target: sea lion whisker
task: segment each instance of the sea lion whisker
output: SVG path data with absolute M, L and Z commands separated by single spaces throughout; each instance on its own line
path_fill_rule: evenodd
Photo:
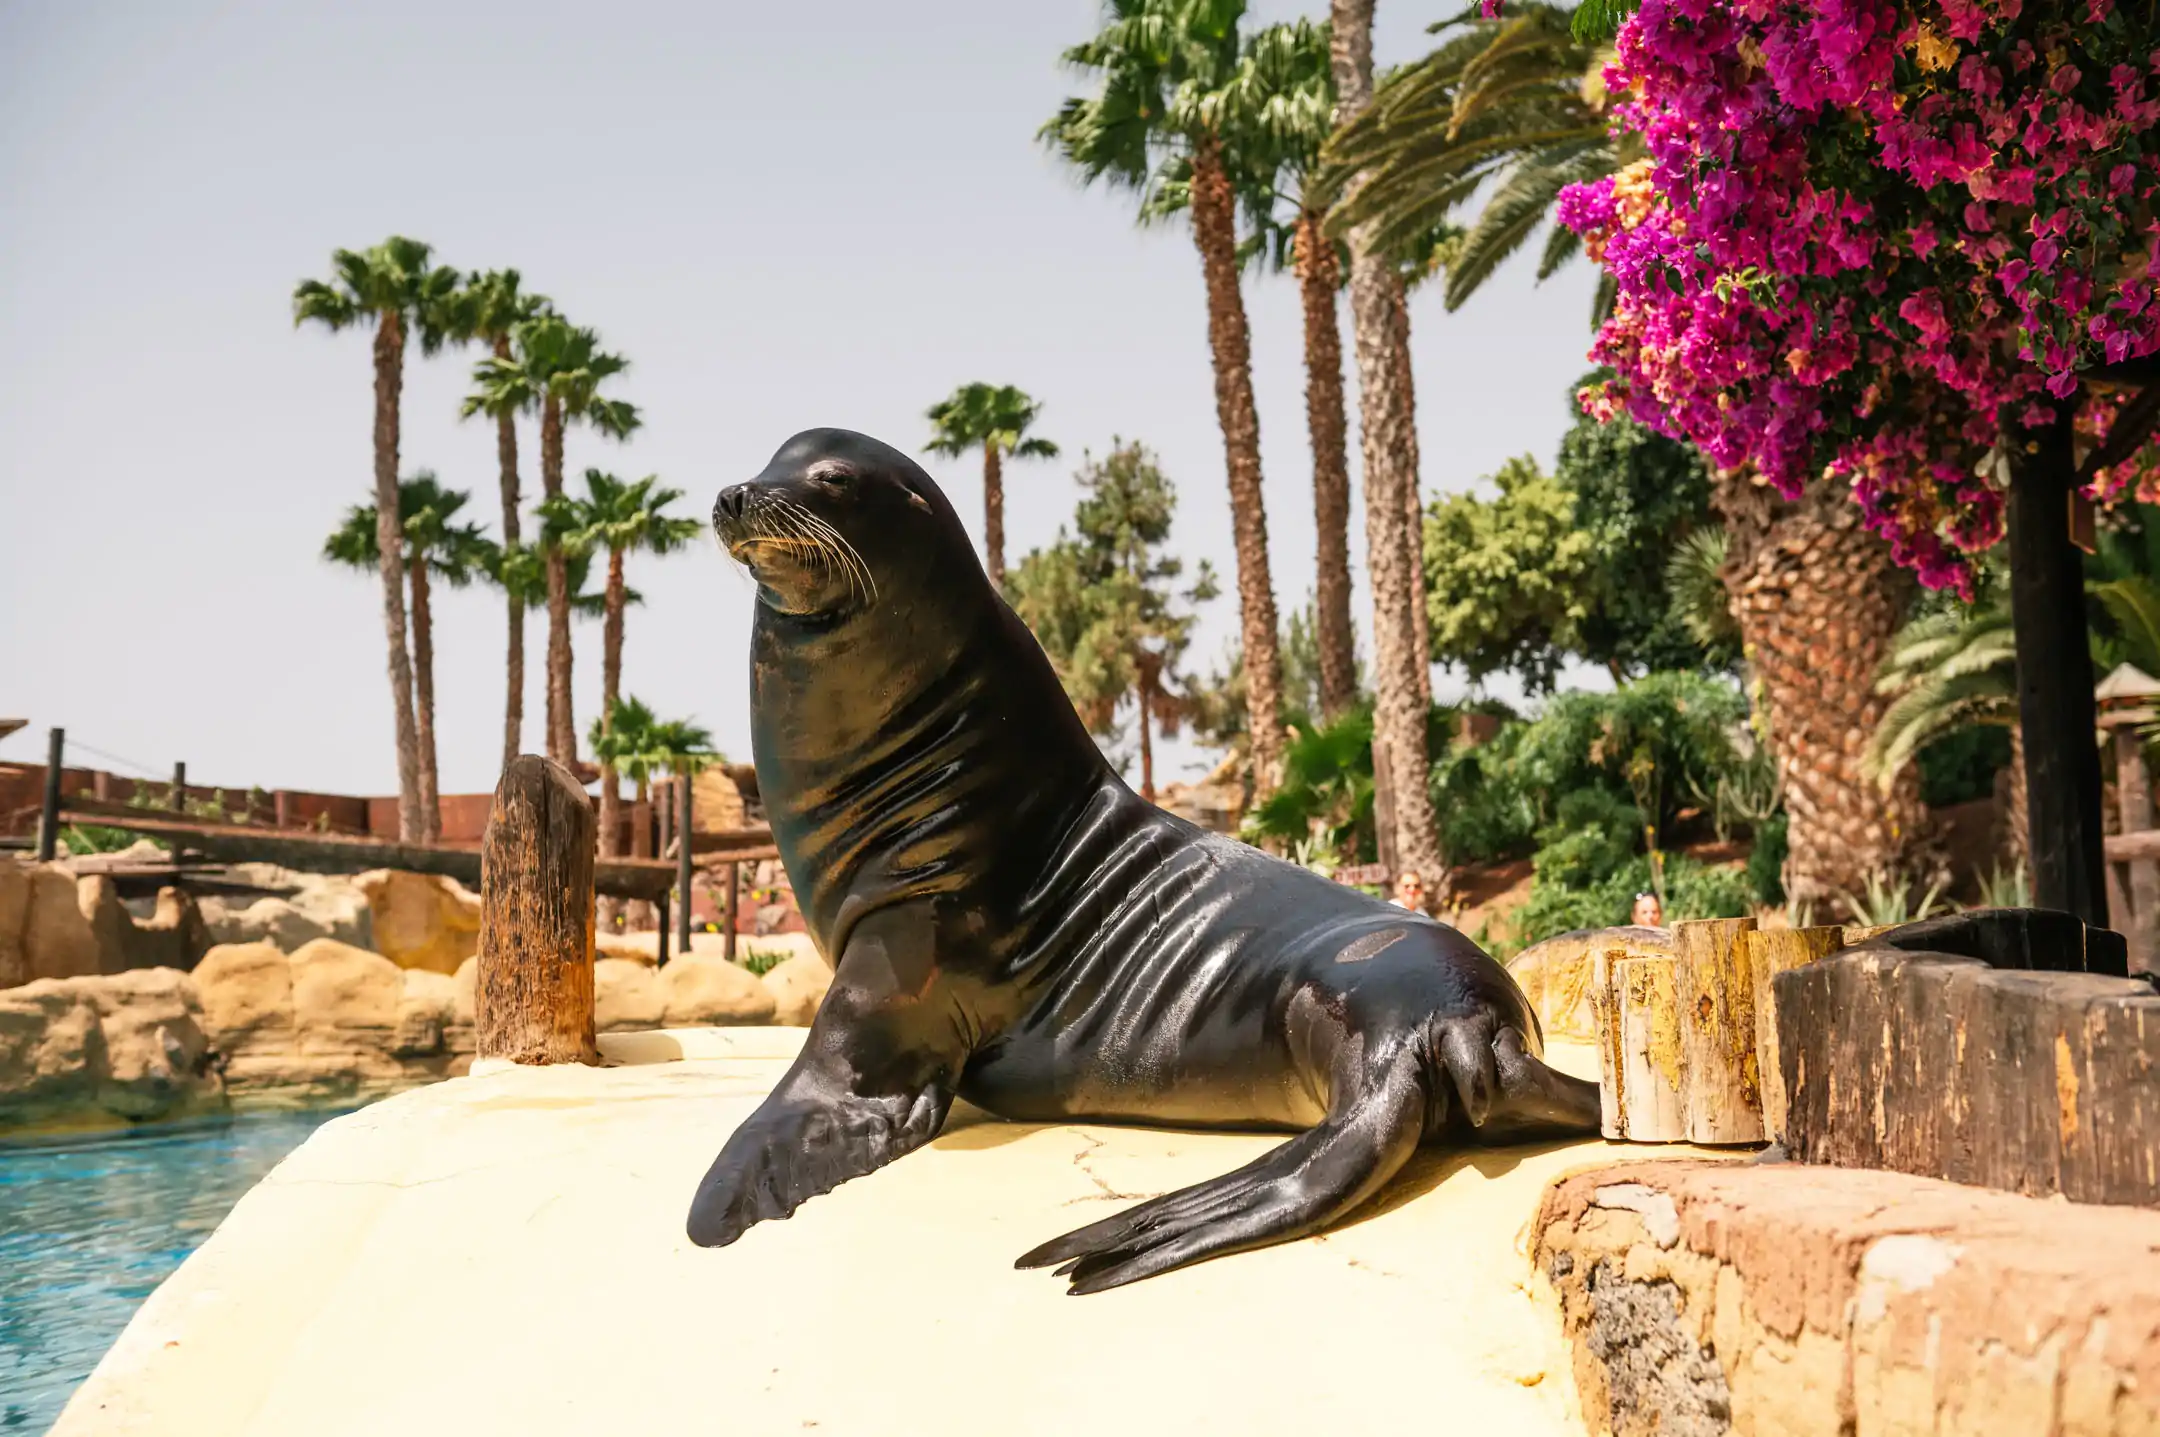
M 826 521 L 788 498 L 780 497 L 775 501 L 806 530 L 821 535 L 833 545 L 838 555 L 849 568 L 851 587 L 859 580 L 865 601 L 874 604 L 878 595 L 877 584 L 866 563 L 852 544 Z

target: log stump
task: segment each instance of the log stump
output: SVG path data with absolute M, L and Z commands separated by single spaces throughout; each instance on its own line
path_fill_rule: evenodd
M 1756 930 L 1744 935 L 1754 999 L 1756 1059 L 1765 1136 L 1772 1142 L 1784 1142 L 1786 1126 L 1786 1096 L 1779 1056 L 1774 977 L 1820 959 L 1844 947 L 1844 930 L 1834 925 L 1796 929 Z
M 1618 942 L 1594 949 L 1591 1000 L 1596 1017 L 1600 1052 L 1601 1134 L 1609 1139 L 1643 1142 L 1685 1141 L 1684 1078 L 1675 956 L 1663 953 L 1635 952 Z
M 597 823 L 589 797 L 564 767 L 538 755 L 521 755 L 505 771 L 497 788 L 483 841 L 481 881 L 482 911 L 478 943 L 475 1003 L 476 1055 L 527 1064 L 597 1063 L 594 1021 L 594 875 Z
M 1798 1161 L 1895 1170 L 2037 1196 L 2057 1194 L 2085 1202 L 2160 1204 L 2160 996 L 2149 983 L 2106 975 L 2125 959 L 2121 935 L 2085 928 L 2072 917 L 2040 910 L 2001 910 L 1893 930 L 1868 944 L 1777 975 L 1773 980 L 1788 1150 Z M 1911 951 L 1923 941 L 1944 945 L 1936 951 Z

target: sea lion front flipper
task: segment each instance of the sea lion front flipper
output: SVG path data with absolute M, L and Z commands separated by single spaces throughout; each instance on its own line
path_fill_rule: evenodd
M 1418 1145 L 1425 1122 L 1426 1095 L 1412 1065 L 1399 1064 L 1337 1114 L 1231 1174 L 1165 1195 L 1040 1246 L 1018 1260 L 1016 1267 L 1033 1269 L 1059 1263 L 1058 1275 L 1070 1277 L 1074 1296 L 1100 1292 L 1211 1257 L 1287 1241 L 1320 1230 L 1370 1197 L 1406 1162 Z
M 849 947 L 794 1065 L 754 1113 L 732 1132 L 697 1189 L 686 1224 L 689 1238 L 702 1247 L 726 1246 L 757 1222 L 788 1217 L 802 1203 L 903 1156 L 935 1138 L 946 1117 L 966 1054 L 958 1031 L 940 1005 L 921 1001 L 927 981 L 923 962 L 896 962 L 894 956 L 928 948 L 898 923 L 885 923 Z

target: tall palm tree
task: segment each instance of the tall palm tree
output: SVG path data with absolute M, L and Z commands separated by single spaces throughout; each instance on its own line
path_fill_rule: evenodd
M 1251 375 L 1249 328 L 1240 290 L 1234 179 L 1245 161 L 1232 150 L 1239 137 L 1221 125 L 1222 89 L 1236 71 L 1243 0 L 1107 0 L 1102 28 L 1094 38 L 1064 52 L 1067 64 L 1102 77 L 1097 94 L 1067 99 L 1041 137 L 1090 184 L 1099 178 L 1146 195 L 1166 160 L 1181 160 L 1190 168 L 1190 225 L 1204 275 L 1219 425 L 1222 429 L 1234 532 L 1252 759 L 1258 788 L 1272 788 L 1282 752 L 1281 667 L 1269 557 L 1257 418 Z
M 703 531 L 697 520 L 672 517 L 662 511 L 682 497 L 682 491 L 659 487 L 656 475 L 628 483 L 595 468 L 585 471 L 586 497 L 559 494 L 543 501 L 538 511 L 548 543 L 569 555 L 606 553 L 607 565 L 603 603 L 603 697 L 598 732 L 606 733 L 620 688 L 626 595 L 625 557 L 633 551 L 664 555 L 678 551 Z M 599 818 L 601 855 L 618 855 L 621 814 L 618 777 L 612 765 L 602 759 Z
M 382 244 L 363 251 L 334 250 L 332 280 L 301 280 L 291 296 L 295 325 L 318 323 L 334 332 L 371 323 L 374 327 L 374 489 L 380 529 L 377 540 L 399 779 L 400 839 L 415 842 L 433 821 L 422 808 L 420 748 L 414 703 L 412 660 L 407 648 L 402 550 L 397 529 L 400 410 L 404 354 L 409 336 L 418 338 L 423 354 L 433 354 L 444 341 L 446 311 L 459 283 L 457 271 L 433 265 L 430 245 L 395 235 Z
M 955 458 L 979 446 L 983 454 L 986 569 L 993 586 L 1002 591 L 1005 578 L 1002 473 L 1002 457 L 1055 458 L 1060 451 L 1050 440 L 1025 435 L 1039 414 L 1040 404 L 1015 387 L 976 383 L 964 384 L 925 413 L 933 427 L 933 436 L 924 451 Z
M 1400 257 L 1408 236 L 1391 242 L 1371 221 L 1349 227 L 1351 308 L 1360 383 L 1361 447 L 1375 654 L 1374 758 L 1377 815 L 1384 863 L 1425 875 L 1429 904 L 1444 903 L 1449 885 L 1428 789 L 1427 714 L 1430 688 L 1430 652 L 1419 650 L 1420 614 L 1424 607 L 1414 403 L 1409 355 L 1409 322 Z M 1337 96 L 1336 125 L 1349 125 L 1373 102 L 1372 27 L 1374 0 L 1331 0 L 1331 65 Z
M 497 361 L 512 360 L 511 334 L 517 325 L 552 309 L 547 297 L 524 291 L 518 270 L 504 269 L 469 276 L 453 308 L 453 330 L 460 342 L 484 344 Z M 463 418 L 483 413 L 496 422 L 503 543 L 513 547 L 520 542 L 521 491 L 515 419 L 521 404 L 500 402 L 477 390 L 460 406 Z M 521 751 L 524 674 L 524 607 L 511 595 L 507 605 L 506 689 L 503 765 L 506 769 Z
M 1257 241 L 1247 246 L 1257 260 L 1276 270 L 1293 268 L 1299 285 L 1303 316 L 1308 431 L 1312 450 L 1316 556 L 1315 632 L 1319 651 L 1321 709 L 1332 718 L 1356 703 L 1357 685 L 1348 536 L 1349 483 L 1341 337 L 1336 305 L 1343 278 L 1338 242 L 1323 232 L 1328 205 L 1310 182 L 1335 119 L 1328 25 L 1302 19 L 1261 29 L 1246 42 L 1223 92 L 1222 114 L 1237 129 L 1251 158 L 1244 202 Z
M 541 466 L 544 498 L 554 498 L 563 492 L 564 437 L 567 425 L 582 422 L 607 437 L 625 439 L 643 422 L 633 404 L 601 394 L 604 385 L 630 368 L 627 359 L 602 351 L 596 331 L 575 326 L 550 311 L 521 322 L 511 332 L 511 355 L 484 357 L 474 369 L 474 392 L 466 404 L 482 408 L 537 409 L 540 416 Z M 547 754 L 567 766 L 575 765 L 577 744 L 572 707 L 571 605 L 565 554 L 542 538 L 548 590 Z
M 396 527 L 402 552 L 402 565 L 411 588 L 410 623 L 417 697 L 416 722 L 423 827 L 418 839 L 433 843 L 440 838 L 439 784 L 435 735 L 431 592 L 433 579 L 461 589 L 485 571 L 493 548 L 478 526 L 454 522 L 470 495 L 443 489 L 433 471 L 422 470 L 399 484 Z M 330 561 L 360 569 L 380 569 L 380 527 L 377 507 L 371 504 L 354 506 L 324 544 L 323 555 Z

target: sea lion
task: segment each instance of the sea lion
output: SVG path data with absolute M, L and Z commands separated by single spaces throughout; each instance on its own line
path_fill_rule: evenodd
M 1536 1016 L 1504 969 L 1459 932 L 1184 821 L 1140 799 L 1105 762 L 1029 630 L 993 588 L 946 496 L 909 457 L 860 433 L 818 428 L 788 439 L 758 477 L 718 495 L 715 531 L 757 582 L 751 685 L 757 782 L 794 890 L 836 976 L 797 1060 L 761 1106 L 731 1134 L 697 1190 L 686 1225 L 693 1242 L 716 1247 L 932 1140 L 956 1094 L 994 1114 L 1022 1121 L 1105 1120 L 1299 1133 L 1247 1167 L 1071 1232 L 1019 1258 L 1021 1268 L 1057 1264 L 1075 1293 L 1098 1292 L 1206 1258 L 1312 1234 L 1362 1204 L 1429 1138 L 1492 1142 L 1597 1130 L 1597 1087 L 1546 1068 Z

